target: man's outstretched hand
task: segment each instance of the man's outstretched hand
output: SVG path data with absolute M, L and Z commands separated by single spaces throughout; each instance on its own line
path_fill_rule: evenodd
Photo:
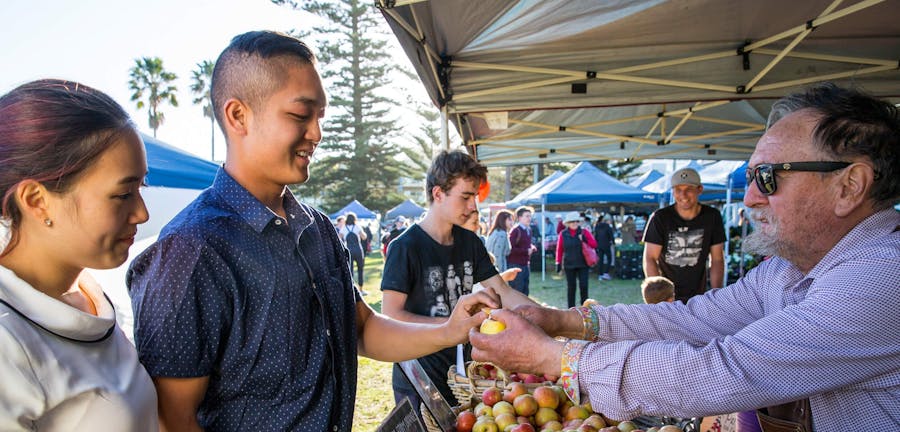
M 480 333 L 476 328 L 469 331 L 469 339 L 473 346 L 472 359 L 478 361 L 489 361 L 506 370 L 512 371 L 559 376 L 561 368 L 561 355 L 563 343 L 552 338 L 522 316 L 515 312 L 504 310 L 496 310 L 491 313 L 491 318 L 504 323 L 506 328 L 501 332 L 490 335 Z

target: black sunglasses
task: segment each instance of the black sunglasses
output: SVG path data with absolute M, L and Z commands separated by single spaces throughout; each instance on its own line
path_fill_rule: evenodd
M 791 162 L 771 164 L 760 164 L 753 168 L 747 168 L 746 173 L 746 179 L 748 186 L 754 179 L 758 188 L 764 195 L 771 195 L 776 192 L 777 186 L 774 173 L 778 171 L 824 172 L 830 172 L 842 169 L 852 164 L 852 162 L 824 161 L 818 162 Z

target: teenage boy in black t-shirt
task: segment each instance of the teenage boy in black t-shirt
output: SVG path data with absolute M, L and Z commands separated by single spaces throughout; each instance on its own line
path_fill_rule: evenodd
M 461 227 L 473 211 L 477 211 L 478 187 L 487 180 L 487 169 L 463 151 L 445 151 L 436 156 L 427 174 L 426 191 L 430 208 L 423 220 L 411 226 L 390 245 L 385 262 L 382 283 L 383 298 L 382 313 L 402 321 L 426 323 L 439 323 L 445 321 L 462 295 L 470 293 L 474 284 L 479 282 L 499 295 L 506 309 L 525 303 L 532 303 L 530 299 L 512 289 L 501 278 L 491 262 L 483 242 L 472 232 Z M 418 359 L 436 386 L 451 404 L 457 403 L 447 383 L 447 371 L 456 361 L 456 348 L 449 348 Z M 397 402 L 408 396 L 415 408 L 419 408 L 419 399 L 396 364 L 393 375 L 394 396 Z

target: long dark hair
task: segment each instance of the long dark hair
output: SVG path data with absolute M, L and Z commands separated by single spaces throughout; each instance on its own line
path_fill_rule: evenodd
M 508 210 L 501 210 L 496 216 L 489 232 L 490 234 L 499 229 L 506 232 L 507 221 L 513 218 L 513 214 Z
M 40 182 L 51 192 L 64 193 L 78 180 L 79 176 L 128 130 L 133 130 L 134 126 L 124 109 L 105 93 L 76 82 L 53 79 L 44 79 L 23 84 L 0 98 L 0 191 L 2 198 L 0 213 L 9 225 L 10 241 L 2 255 L 12 249 L 18 241 L 18 230 L 23 216 L 13 196 L 20 182 L 29 179 Z

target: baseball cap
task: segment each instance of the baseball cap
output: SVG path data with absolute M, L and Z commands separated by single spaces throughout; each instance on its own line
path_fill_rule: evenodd
M 404 216 L 400 215 L 395 218 L 394 223 L 405 223 L 407 220 Z
M 697 171 L 691 168 L 683 168 L 674 172 L 671 178 L 671 186 L 674 187 L 680 185 L 684 185 L 701 186 L 701 180 L 699 175 Z

